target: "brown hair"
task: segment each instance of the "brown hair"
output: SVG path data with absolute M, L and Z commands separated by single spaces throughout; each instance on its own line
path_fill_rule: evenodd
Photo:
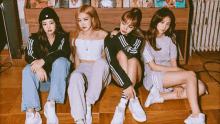
M 101 28 L 101 24 L 97 13 L 94 7 L 93 7 L 89 5 L 81 5 L 83 6 L 79 7 L 75 13 L 75 18 L 76 28 L 75 30 L 70 32 L 70 42 L 72 57 L 74 57 L 76 52 L 75 49 L 76 51 L 75 46 L 75 41 L 78 36 L 80 31 L 80 27 L 78 23 L 78 16 L 80 13 L 84 13 L 89 15 L 90 17 L 94 19 L 94 21 L 92 23 L 92 29 L 95 30 L 100 30 Z M 72 43 L 72 39 L 74 38 L 74 40 Z M 72 47 L 73 46 L 75 47 Z
M 158 31 L 157 30 L 157 24 L 162 21 L 165 17 L 170 17 L 171 21 L 170 26 L 166 32 L 164 34 L 172 39 L 173 43 L 175 44 L 176 40 L 174 35 L 175 23 L 175 17 L 172 11 L 167 8 L 162 8 L 158 10 L 157 10 L 153 16 L 150 23 L 149 30 L 148 29 L 146 38 L 149 43 L 155 51 L 161 50 L 161 48 L 157 48 L 156 39 Z
M 131 33 L 136 36 L 139 37 L 143 38 L 142 49 L 145 45 L 145 38 L 146 40 L 144 32 L 140 29 L 140 25 L 142 18 L 142 13 L 140 9 L 138 8 L 132 8 L 131 10 L 124 13 L 121 19 L 123 21 L 126 23 L 130 21 L 131 21 L 131 23 L 135 28 Z

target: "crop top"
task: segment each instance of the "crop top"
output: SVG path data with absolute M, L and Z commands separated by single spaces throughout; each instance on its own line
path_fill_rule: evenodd
M 102 57 L 102 51 L 104 48 L 104 39 L 102 40 L 90 40 L 76 39 L 75 42 L 78 58 L 82 60 L 93 60 L 93 61 L 97 60 Z M 73 46 L 74 46 L 74 45 L 72 42 Z M 71 41 L 73 42 L 73 40 Z

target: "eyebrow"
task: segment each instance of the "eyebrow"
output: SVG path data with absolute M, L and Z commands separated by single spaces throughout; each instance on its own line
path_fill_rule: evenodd
M 85 17 L 81 19 L 89 18 L 90 17 Z M 77 18 L 80 19 L 82 18 Z

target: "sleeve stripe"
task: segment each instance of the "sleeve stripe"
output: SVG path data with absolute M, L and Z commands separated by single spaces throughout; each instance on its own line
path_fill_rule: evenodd
M 153 61 L 153 59 L 149 53 L 146 47 L 144 49 L 143 56 L 146 63 L 147 61 L 147 63 L 151 61 L 152 59 Z
M 122 80 L 118 74 L 112 66 L 110 63 L 110 67 L 112 71 L 112 72 L 117 80 L 120 84 L 122 87 L 124 84 Z
M 129 45 L 126 41 L 124 35 L 120 35 L 122 36 L 122 40 L 123 40 L 126 46 Z
M 37 59 L 33 56 L 33 44 L 34 40 L 33 39 L 29 39 L 29 43 L 27 48 L 28 52 L 28 55 L 32 57 L 33 59 Z
M 111 61 L 108 49 L 106 46 L 105 51 L 108 62 L 110 66 L 110 68 L 112 72 L 116 78 L 118 82 L 119 82 L 122 87 L 124 84 L 118 73 L 117 73 L 113 67 L 110 63 Z
M 111 62 L 110 56 L 109 53 L 107 46 L 105 49 L 106 56 L 109 62 Z
M 127 45 L 123 42 L 122 37 L 123 36 L 119 36 L 119 39 L 121 43 L 123 46 L 124 47 Z
M 63 38 L 60 45 L 59 44 L 58 50 L 62 50 L 62 49 L 64 42 L 64 38 Z

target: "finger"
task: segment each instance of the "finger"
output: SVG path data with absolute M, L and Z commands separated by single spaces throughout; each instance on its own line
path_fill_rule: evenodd
M 32 65 L 36 62 L 34 60 L 30 65 Z
M 136 97 L 136 92 L 134 88 L 133 91 L 133 92 Z
M 47 83 L 47 75 L 48 74 L 44 73 L 44 79 Z

